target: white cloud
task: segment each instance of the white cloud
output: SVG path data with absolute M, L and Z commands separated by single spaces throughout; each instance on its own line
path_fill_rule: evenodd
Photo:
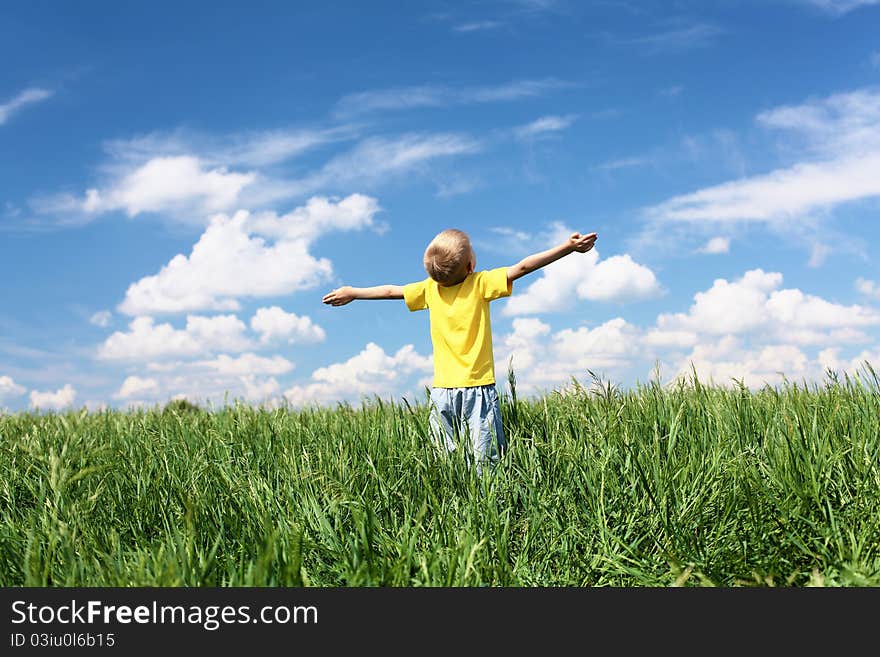
M 522 292 L 515 293 L 504 306 L 503 314 L 508 316 L 559 311 L 574 305 L 578 299 L 612 302 L 632 301 L 652 297 L 661 294 L 660 286 L 651 270 L 633 261 L 629 255 L 615 256 L 600 261 L 598 252 L 595 248 L 585 254 L 572 253 L 543 268 L 540 277 L 532 283 Z M 556 223 L 553 232 L 553 244 L 565 240 L 572 231 Z
M 707 254 L 719 254 L 728 253 L 730 248 L 730 239 L 726 237 L 713 237 L 697 251 L 700 253 Z
M 627 370 L 642 354 L 639 329 L 621 318 L 614 318 L 594 328 L 583 327 L 552 332 L 550 325 L 534 318 L 521 318 L 513 320 L 513 331 L 496 339 L 496 381 L 504 381 L 511 358 L 517 381 L 517 389 L 526 393 L 545 391 L 569 382 L 572 377 L 584 379 L 589 372 L 619 374 Z
M 664 31 L 636 37 L 611 37 L 611 41 L 619 45 L 645 47 L 645 54 L 655 54 L 665 52 L 680 51 L 709 46 L 723 33 L 722 29 L 713 24 L 696 22 L 688 23 L 679 23 Z
M 856 288 L 861 294 L 875 299 L 880 300 L 880 284 L 874 281 L 860 277 L 856 281 Z
M 230 208 L 236 203 L 242 190 L 257 179 L 254 172 L 241 173 L 228 171 L 225 167 L 208 168 L 198 157 L 187 155 L 153 158 L 115 182 L 111 188 L 103 190 L 89 189 L 82 203 L 82 211 L 93 214 L 122 210 L 130 217 L 145 213 L 168 213 L 183 217 L 190 213 L 199 217 Z
M 158 383 L 155 378 L 143 378 L 136 376 L 130 376 L 125 379 L 120 388 L 114 396 L 117 399 L 128 399 L 139 396 L 146 395 L 148 397 L 157 392 L 159 388 Z
M 226 376 L 250 376 L 260 374 L 278 375 L 288 373 L 294 369 L 293 363 L 279 355 L 264 357 L 251 353 L 245 353 L 236 358 L 223 354 L 212 360 L 204 360 L 193 363 L 194 368 L 205 368 Z
M 175 313 L 204 309 L 233 310 L 240 308 L 236 298 L 278 296 L 313 287 L 330 276 L 333 268 L 329 260 L 312 256 L 308 250 L 313 240 L 323 233 L 333 230 L 351 231 L 373 225 L 373 217 L 379 208 L 375 199 L 358 194 L 353 194 L 337 202 L 321 197 L 311 198 L 306 205 L 280 217 L 271 212 L 255 215 L 241 211 L 232 216 L 217 215 L 194 246 L 189 256 L 177 255 L 155 275 L 145 277 L 131 285 L 118 309 L 128 315 Z
M 782 383 L 784 374 L 790 380 L 822 380 L 826 364 L 852 371 L 865 359 L 877 365 L 880 354 L 865 349 L 855 358 L 840 358 L 841 348 L 876 341 L 865 331 L 880 325 L 880 311 L 857 305 L 843 306 L 797 289 L 783 289 L 782 274 L 755 269 L 732 281 L 717 279 L 708 289 L 695 293 L 694 302 L 686 312 L 659 314 L 653 326 L 638 327 L 619 317 L 595 327 L 574 327 L 552 330 L 550 325 L 535 318 L 516 318 L 511 333 L 495 335 L 496 378 L 503 382 L 511 355 L 519 389 L 527 393 L 563 387 L 574 377 L 584 382 L 588 369 L 614 381 L 623 377 L 652 378 L 654 365 L 659 364 L 664 372 L 689 378 L 694 367 L 702 381 L 734 386 L 733 379 L 742 380 L 751 388 Z
M 679 96 L 683 91 L 685 86 L 681 85 L 673 85 L 659 90 L 658 94 L 665 97 L 671 98 Z
M 251 343 L 244 334 L 246 325 L 234 315 L 223 315 L 208 317 L 188 315 L 185 329 L 175 329 L 170 323 L 156 324 L 154 318 L 143 316 L 132 319 L 128 332 L 116 331 L 98 347 L 97 357 L 102 360 L 137 361 L 175 357 L 194 357 L 210 351 L 242 351 L 250 347 Z
M 595 328 L 564 329 L 553 335 L 552 350 L 558 363 L 565 363 L 578 374 L 583 374 L 588 368 L 594 370 L 619 370 L 627 366 L 640 355 L 638 350 L 640 330 L 619 317 L 606 322 Z
M 7 376 L 0 376 L 0 401 L 5 399 L 22 395 L 26 390 L 25 388 L 15 383 L 11 377 Z
M 426 373 L 432 370 L 432 357 L 419 355 L 412 345 L 407 345 L 398 350 L 393 356 L 386 354 L 383 349 L 370 341 L 360 353 L 345 361 L 316 369 L 311 375 L 312 383 L 293 386 L 284 392 L 284 396 L 294 407 L 312 403 L 332 403 L 344 399 L 356 399 L 363 396 L 383 396 L 401 392 L 401 387 L 407 387 L 408 375 L 415 373 Z
M 485 20 L 481 21 L 474 21 L 460 24 L 453 27 L 453 31 L 461 33 L 468 33 L 480 31 L 494 30 L 504 26 L 503 22 L 491 20 Z
M 109 311 L 103 310 L 105 311 L 99 311 L 95 313 L 90 317 L 89 322 L 94 325 L 104 328 L 108 327 L 111 321 L 112 317 L 112 313 Z
M 805 214 L 849 201 L 880 195 L 880 153 L 867 156 L 847 157 L 819 164 L 803 163 L 767 174 L 726 183 L 673 198 L 649 210 L 648 217 L 661 221 L 730 223 L 743 222 L 785 223 L 801 219 Z
M 9 120 L 11 116 L 19 111 L 24 107 L 50 98 L 54 92 L 40 88 L 29 88 L 22 91 L 9 101 L 0 105 L 0 125 L 4 124 Z
M 688 355 L 679 361 L 674 378 L 690 379 L 695 369 L 699 379 L 704 383 L 727 386 L 733 385 L 735 380 L 741 381 L 749 388 L 759 388 L 765 385 L 779 386 L 786 378 L 791 381 L 797 381 L 801 379 L 816 379 L 819 375 L 818 369 L 797 346 L 782 344 L 773 344 L 754 349 L 743 349 L 736 340 L 728 338 L 716 344 L 699 345 Z
M 360 92 L 344 96 L 338 102 L 335 111 L 337 115 L 348 116 L 372 112 L 411 109 L 423 107 L 439 107 L 509 101 L 540 96 L 560 88 L 571 86 L 569 82 L 551 79 L 521 80 L 494 86 L 456 88 L 437 85 L 425 85 Z
M 591 167 L 592 170 L 603 171 L 610 171 L 628 168 L 634 168 L 654 165 L 654 159 L 647 157 L 628 157 L 608 161 Z
M 578 117 L 575 115 L 548 115 L 514 129 L 515 136 L 520 139 L 528 139 L 564 130 L 571 126 Z
M 145 367 L 150 376 L 146 378 L 136 376 L 130 377 L 115 397 L 129 400 L 128 404 L 144 404 L 146 400 L 165 401 L 178 398 L 184 398 L 200 405 L 220 406 L 229 401 L 243 399 L 250 402 L 266 402 L 270 397 L 277 396 L 281 386 L 275 377 L 287 374 L 295 369 L 294 363 L 279 355 L 261 356 L 251 352 L 235 356 L 222 353 L 213 358 L 198 360 L 148 362 Z
M 285 340 L 290 344 L 299 343 L 322 342 L 326 337 L 323 329 L 312 322 L 311 318 L 286 312 L 278 306 L 258 309 L 252 318 L 250 324 L 251 328 L 260 335 L 260 342 L 268 343 L 274 340 Z
M 646 217 L 657 226 L 675 223 L 711 226 L 721 224 L 762 223 L 779 230 L 808 222 L 813 216 L 826 214 L 840 204 L 880 196 L 880 93 L 860 90 L 792 106 L 784 106 L 760 113 L 757 122 L 767 129 L 783 130 L 797 140 L 801 161 L 767 173 L 735 180 L 678 196 L 647 209 Z M 813 251 L 813 264 L 817 264 L 828 251 L 829 245 L 816 241 L 811 244 Z
M 408 134 L 392 139 L 376 137 L 365 139 L 349 152 L 336 156 L 318 171 L 294 183 L 300 193 L 308 193 L 332 184 L 357 183 L 361 185 L 375 185 L 386 181 L 391 177 L 410 171 L 436 158 L 475 153 L 481 149 L 480 143 L 468 137 L 452 133 L 441 133 L 432 135 Z
M 301 170 L 274 166 L 309 148 L 332 142 L 353 139 L 355 128 L 344 126 L 323 131 L 279 131 L 221 139 L 197 139 L 190 136 L 152 135 L 107 144 L 108 161 L 101 166 L 102 182 L 81 195 L 53 194 L 30 198 L 29 203 L 36 217 L 49 218 L 60 226 L 85 224 L 104 212 L 121 211 L 132 217 L 149 214 L 190 225 L 203 226 L 217 213 L 230 213 L 243 208 L 258 210 L 331 188 L 335 190 L 345 185 L 376 186 L 387 183 L 400 175 L 426 172 L 428 164 L 434 160 L 480 151 L 482 144 L 466 136 L 452 133 L 422 134 L 409 133 L 392 137 L 374 137 L 362 139 L 351 149 L 333 156 L 317 169 Z
M 72 405 L 76 395 L 76 391 L 70 384 L 66 384 L 60 389 L 54 392 L 33 390 L 30 394 L 30 404 L 32 408 L 43 410 L 59 410 Z
M 648 268 L 633 261 L 628 254 L 610 257 L 598 262 L 578 285 L 576 289 L 578 298 L 596 301 L 628 301 L 649 298 L 660 294 L 660 287 L 653 272 Z
M 880 0 L 793 0 L 802 4 L 808 4 L 831 13 L 840 15 L 864 7 L 880 4 Z
M 199 153 L 199 160 L 209 166 L 265 167 L 285 162 L 320 146 L 354 138 L 358 130 L 349 124 L 320 129 L 277 129 L 262 131 L 250 131 L 219 136 L 199 134 L 179 129 L 172 132 L 156 132 L 127 139 L 110 140 L 104 143 L 104 148 L 113 163 L 105 167 L 110 174 L 130 171 L 156 158 L 181 156 Z
M 277 380 L 272 377 L 260 380 L 253 376 L 242 376 L 241 381 L 245 388 L 245 397 L 248 401 L 255 402 L 271 402 L 276 399 L 280 390 L 280 386 Z
M 505 372 L 511 358 L 515 359 L 513 365 L 515 371 L 532 369 L 540 360 L 542 353 L 536 353 L 535 347 L 551 332 L 551 326 L 536 318 L 515 318 L 512 323 L 513 331 L 497 340 L 498 357 L 496 357 L 496 370 L 503 367 Z
M 782 282 L 782 274 L 755 269 L 745 273 L 743 277 L 733 282 L 717 278 L 709 290 L 695 294 L 694 302 L 687 313 L 665 313 L 657 316 L 658 331 L 681 331 L 712 335 L 733 335 L 760 331 L 766 339 L 803 345 L 833 342 L 862 342 L 868 338 L 860 329 L 880 325 L 880 312 L 859 305 L 845 306 L 834 304 L 796 289 L 778 289 Z
M 867 371 L 865 365 L 866 361 L 874 371 L 876 376 L 880 377 L 880 349 L 864 350 L 851 359 L 840 358 L 840 347 L 833 347 L 820 351 L 818 360 L 824 371 L 828 369 L 841 375 L 845 373 L 852 377 L 857 375 L 872 381 L 874 376 Z M 873 385 L 879 384 L 880 380 L 874 380 Z
M 682 330 L 673 330 L 651 329 L 644 334 L 643 343 L 649 347 L 653 347 L 681 349 L 692 347 L 698 342 L 699 338 L 697 332 Z

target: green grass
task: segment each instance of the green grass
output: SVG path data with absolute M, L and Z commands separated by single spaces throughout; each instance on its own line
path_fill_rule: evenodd
M 704 385 L 695 377 L 668 387 L 652 381 L 625 392 L 600 379 L 537 399 L 518 399 L 509 385 L 501 402 L 510 449 L 494 473 L 476 477 L 459 454 L 441 455 L 426 440 L 427 407 L 377 400 L 327 409 L 269 410 L 235 404 L 209 412 L 179 406 L 127 412 L 20 413 L 0 417 L 0 585 L 15 586 L 880 586 L 880 385 L 868 363 L 864 375 L 810 386 L 788 383 L 755 391 Z

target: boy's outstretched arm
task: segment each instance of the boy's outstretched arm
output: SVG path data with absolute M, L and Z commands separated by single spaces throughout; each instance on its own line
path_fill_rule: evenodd
M 573 252 L 585 253 L 592 249 L 597 238 L 597 233 L 582 234 L 576 232 L 571 235 L 568 240 L 547 250 L 528 256 L 515 265 L 508 267 L 507 280 L 511 282 L 523 276 L 547 265 Z
M 371 287 L 361 288 L 349 286 L 344 286 L 330 292 L 322 298 L 323 303 L 333 306 L 342 306 L 356 299 L 370 300 L 375 299 L 404 299 L 403 286 L 395 285 L 381 285 Z

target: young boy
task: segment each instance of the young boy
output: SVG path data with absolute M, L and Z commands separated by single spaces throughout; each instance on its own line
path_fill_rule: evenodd
M 574 233 L 564 242 L 552 248 L 529 256 L 512 266 L 476 272 L 476 257 L 467 235 L 458 229 L 447 229 L 438 234 L 427 247 L 422 261 L 429 278 L 403 286 L 386 285 L 364 288 L 343 286 L 325 295 L 322 302 L 332 306 L 342 306 L 356 299 L 404 299 L 410 311 L 428 309 L 433 350 L 434 374 L 431 396 L 430 424 L 434 440 L 443 441 L 448 452 L 456 449 L 455 438 L 464 435 L 470 439 L 470 449 L 479 475 L 483 462 L 496 463 L 506 446 L 496 387 L 489 306 L 490 301 L 511 295 L 513 281 L 574 252 L 585 253 L 593 248 L 598 235 Z

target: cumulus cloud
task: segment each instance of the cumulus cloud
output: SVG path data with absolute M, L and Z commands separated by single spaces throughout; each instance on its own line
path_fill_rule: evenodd
M 100 360 L 117 361 L 135 361 L 179 357 L 190 358 L 211 351 L 243 351 L 251 347 L 251 342 L 244 334 L 246 330 L 245 324 L 234 315 L 223 315 L 208 317 L 189 315 L 184 329 L 176 329 L 169 323 L 156 324 L 154 318 L 143 316 L 131 321 L 127 331 L 116 331 L 98 347 L 97 356 Z
M 130 376 L 125 379 L 120 388 L 113 396 L 117 399 L 130 399 L 134 397 L 150 396 L 158 391 L 158 382 L 153 378 L 143 378 L 136 376 Z
M 258 309 L 252 318 L 250 324 L 251 328 L 260 335 L 260 341 L 265 344 L 277 340 L 286 340 L 289 344 L 319 342 L 325 340 L 325 331 L 306 316 L 299 316 L 293 313 L 288 313 L 276 305 L 271 307 Z
M 550 325 L 535 318 L 519 318 L 514 320 L 512 333 L 499 336 L 496 357 L 496 380 L 503 381 L 506 377 L 507 366 L 511 364 L 517 377 L 517 388 L 528 393 L 547 390 L 568 383 L 572 377 L 583 380 L 590 372 L 618 375 L 633 365 L 642 354 L 640 340 L 641 330 L 619 317 L 592 328 L 588 327 L 568 328 L 553 332 Z
M 880 384 L 880 375 L 880 349 L 865 349 L 852 358 L 842 358 L 840 354 L 841 350 L 839 347 L 832 347 L 820 351 L 818 361 L 824 370 L 829 370 L 840 375 L 846 374 L 852 377 L 858 376 L 864 380 L 870 380 L 875 385 Z M 870 369 L 874 369 L 874 374 L 870 374 Z
M 550 324 L 533 317 L 513 319 L 511 332 L 495 334 L 496 378 L 503 382 L 509 361 L 512 357 L 518 388 L 528 393 L 544 391 L 567 385 L 573 377 L 582 382 L 589 379 L 588 370 L 618 382 L 622 378 L 648 380 L 658 364 L 667 376 L 690 378 L 694 369 L 702 381 L 734 386 L 734 378 L 751 388 L 779 384 L 787 380 L 823 380 L 826 366 L 851 372 L 859 368 L 864 360 L 877 364 L 877 350 L 864 349 L 856 356 L 843 358 L 841 350 L 875 341 L 867 331 L 880 325 L 880 312 L 866 306 L 837 304 L 798 289 L 784 289 L 782 274 L 754 269 L 733 280 L 717 279 L 709 288 L 696 292 L 687 311 L 659 314 L 653 324 L 641 328 L 618 317 L 598 325 L 553 329 Z
M 266 379 L 258 379 L 253 376 L 242 376 L 241 381 L 245 388 L 244 398 L 252 402 L 265 402 L 272 403 L 277 401 L 278 396 L 281 386 L 273 376 Z
M 698 250 L 699 253 L 708 254 L 719 254 L 728 253 L 730 248 L 730 239 L 726 237 L 713 237 Z
M 0 401 L 10 398 L 22 395 L 26 390 L 25 388 L 15 383 L 11 377 L 7 376 L 0 376 Z
M 752 349 L 743 348 L 735 337 L 728 336 L 719 342 L 697 345 L 692 352 L 680 360 L 675 367 L 675 379 L 690 379 L 694 371 L 702 382 L 714 385 L 730 386 L 736 381 L 740 381 L 748 388 L 759 388 L 765 385 L 775 386 L 782 384 L 784 380 L 795 381 L 821 378 L 816 366 L 798 346 L 783 344 L 774 344 Z
M 782 282 L 782 274 L 755 269 L 747 272 L 738 280 L 732 282 L 717 278 L 710 289 L 696 294 L 692 305 L 687 313 L 664 313 L 657 317 L 657 328 L 661 331 L 679 331 L 715 335 L 748 333 L 758 331 L 779 341 L 805 345 L 831 342 L 861 342 L 869 339 L 862 329 L 880 324 L 880 312 L 860 305 L 845 306 L 829 302 L 817 296 L 806 294 L 797 289 L 778 289 Z
M 232 357 L 226 354 L 221 354 L 214 359 L 193 362 L 193 367 L 211 370 L 221 375 L 250 377 L 254 375 L 265 374 L 278 375 L 288 373 L 294 369 L 294 364 L 290 361 L 279 355 L 268 357 L 259 356 L 252 353 L 246 353 L 236 357 Z
M 538 279 L 531 283 L 524 291 L 512 296 L 504 307 L 503 314 L 509 316 L 559 311 L 571 307 L 578 299 L 608 302 L 620 302 L 633 301 L 658 296 L 662 291 L 653 271 L 637 263 L 627 254 L 614 256 L 600 261 L 598 250 L 595 248 L 585 254 L 573 253 L 543 268 Z M 572 231 L 558 224 L 553 229 L 553 244 L 566 240 Z
M 325 404 L 347 399 L 353 400 L 363 396 L 384 396 L 398 393 L 409 384 L 409 375 L 432 372 L 432 356 L 423 356 L 417 353 L 412 345 L 406 345 L 390 356 L 377 344 L 370 341 L 361 352 L 346 361 L 319 368 L 312 373 L 310 383 L 293 386 L 283 393 L 287 401 L 296 407 L 312 403 Z
M 264 403 L 274 397 L 276 402 L 280 399 L 280 385 L 275 377 L 287 374 L 294 370 L 296 364 L 279 355 L 263 356 L 250 352 L 238 355 L 220 354 L 211 358 L 196 360 L 169 360 L 149 362 L 144 366 L 149 376 L 131 376 L 126 379 L 121 389 L 113 396 L 117 399 L 126 399 L 128 405 L 145 405 L 147 400 L 162 401 L 183 398 L 198 404 L 218 406 L 232 400 L 242 400 Z
M 30 394 L 30 404 L 33 409 L 46 410 L 60 410 L 72 405 L 76 396 L 76 391 L 70 384 L 66 384 L 61 388 L 55 391 L 41 391 L 33 390 Z
M 242 190 L 256 179 L 256 173 L 230 171 L 223 167 L 209 167 L 197 157 L 189 155 L 154 158 L 122 177 L 108 190 L 89 189 L 82 201 L 82 208 L 85 212 L 97 214 L 122 209 L 130 218 L 143 213 L 168 213 L 178 215 L 192 214 L 202 216 L 227 209 L 235 204 Z
M 45 89 L 33 87 L 23 90 L 13 98 L 5 103 L 0 104 L 0 125 L 4 124 L 16 113 L 26 106 L 48 99 L 53 95 L 52 91 Z
M 178 254 L 156 274 L 145 277 L 129 286 L 119 311 L 129 315 L 150 315 L 160 313 L 177 313 L 195 310 L 234 310 L 240 308 L 237 298 L 278 296 L 313 287 L 331 275 L 333 267 L 328 259 L 315 257 L 308 252 L 312 242 L 322 234 L 334 230 L 356 230 L 373 225 L 373 217 L 380 209 L 375 199 L 359 194 L 353 194 L 341 200 L 316 197 L 286 215 L 278 216 L 273 213 L 252 214 L 242 211 L 231 217 L 224 215 L 215 216 L 188 256 Z

